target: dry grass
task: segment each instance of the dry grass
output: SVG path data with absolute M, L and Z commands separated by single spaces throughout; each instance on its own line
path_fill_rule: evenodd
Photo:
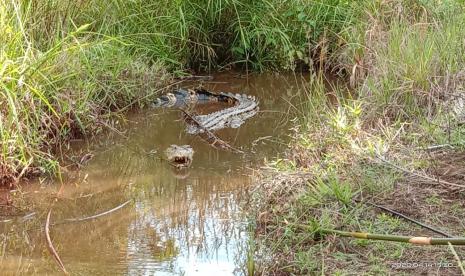
M 400 262 L 421 263 L 436 263 L 441 261 L 453 264 L 455 266 L 436 270 L 443 275 L 452 275 L 459 272 L 447 247 L 423 247 L 383 242 L 360 241 L 337 237 L 320 235 L 317 229 L 326 228 L 386 234 L 439 236 L 437 234 L 363 203 L 370 202 L 389 208 L 455 236 L 464 236 L 462 217 L 465 215 L 465 207 L 460 199 L 465 194 L 465 189 L 440 184 L 415 175 L 422 175 L 460 185 L 465 185 L 465 179 L 462 171 L 463 154 L 455 153 L 451 159 L 451 151 L 430 154 L 423 169 L 412 170 L 413 167 L 403 169 L 415 174 L 406 174 L 374 158 L 351 155 L 352 165 L 339 166 L 335 169 L 316 170 L 309 165 L 314 159 L 312 151 L 293 149 L 291 158 L 261 172 L 254 188 L 254 213 L 257 221 L 255 229 L 258 248 L 257 254 L 259 271 L 264 275 L 276 275 L 324 273 L 334 274 L 385 273 L 427 273 L 429 268 L 421 268 L 414 270 L 399 269 L 395 265 Z M 304 232 L 291 226 L 296 223 L 308 224 L 312 230 Z M 424 156 L 424 152 L 420 150 L 416 156 Z M 465 253 L 462 248 L 458 248 L 461 255 Z M 302 159 L 306 162 L 307 166 L 302 166 Z M 395 157 L 400 160 L 400 152 Z M 291 164 L 300 164 L 295 168 Z M 283 162 L 291 166 L 286 167 Z M 403 160 L 409 160 L 412 156 Z M 411 163 L 407 166 L 415 166 Z

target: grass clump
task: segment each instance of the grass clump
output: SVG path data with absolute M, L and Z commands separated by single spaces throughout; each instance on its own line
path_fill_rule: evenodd
M 204 0 L 162 1 L 129 1 L 114 0 L 106 9 L 111 12 L 107 15 L 100 13 L 108 3 L 96 0 L 90 5 L 92 18 L 98 18 L 96 24 L 104 33 L 125 37 L 132 45 L 133 50 L 144 54 L 154 59 L 161 60 L 167 65 L 176 69 L 192 68 L 211 69 L 218 65 L 223 66 L 242 65 L 258 70 L 294 68 L 296 61 L 310 62 L 310 54 L 322 39 L 328 40 L 352 23 L 355 11 L 355 2 L 335 0 L 331 1 L 302 1 L 268 0 L 252 1 L 220 0 L 210 1 Z M 336 44 L 327 42 L 324 46 L 328 48 Z
M 58 146 L 68 139 L 77 137 L 91 130 L 95 130 L 104 124 L 106 115 L 113 110 L 118 110 L 148 92 L 141 89 L 148 89 L 147 79 L 153 80 L 152 90 L 163 83 L 163 69 L 155 64 L 151 66 L 143 63 L 137 63 L 136 59 L 125 52 L 120 52 L 123 47 L 115 38 L 94 39 L 92 34 L 88 34 L 89 24 L 67 30 L 63 34 L 57 30 L 45 30 L 45 32 L 56 32 L 48 40 L 34 39 L 42 26 L 39 18 L 31 18 L 35 11 L 32 3 L 11 1 L 0 3 L 0 68 L 0 102 L 2 107 L 0 111 L 0 132 L 2 149 L 0 159 L 4 171 L 2 183 L 8 184 L 27 173 L 40 172 L 56 172 L 59 166 L 55 154 Z M 138 76 L 129 78 L 130 73 Z
M 371 114 L 372 117 L 383 117 L 409 119 L 420 118 L 433 115 L 445 98 L 449 98 L 458 90 L 462 89 L 463 69 L 465 62 L 463 55 L 465 45 L 461 35 L 465 29 L 464 20 L 465 13 L 460 1 L 445 1 L 438 5 L 433 1 L 393 1 L 392 5 L 380 5 L 372 10 L 363 34 L 356 30 L 349 35 L 348 41 L 363 39 L 362 47 L 354 47 L 353 51 L 364 57 L 358 61 L 361 69 L 367 77 L 362 79 L 361 96 L 367 99 L 376 107 Z
M 331 229 L 385 234 L 431 236 L 440 235 L 395 217 L 368 203 L 374 203 L 397 211 L 455 236 L 463 236 L 462 225 L 456 204 L 460 199 L 457 195 L 465 183 L 458 172 L 463 160 L 463 94 L 464 40 L 460 34 L 465 32 L 463 3 L 458 1 L 375 1 L 364 5 L 365 16 L 356 24 L 345 30 L 341 35 L 347 43 L 339 50 L 337 58 L 351 72 L 350 81 L 351 89 L 336 87 L 329 100 L 322 84 L 318 79 L 309 85 L 309 105 L 303 108 L 303 118 L 288 152 L 278 165 L 263 174 L 257 182 L 254 205 L 257 219 L 256 234 L 258 254 L 263 254 L 261 265 L 257 265 L 264 274 L 337 274 L 342 275 L 363 274 L 396 274 L 413 272 L 399 267 L 398 262 L 421 263 L 438 263 L 442 260 L 456 264 L 448 248 L 415 246 L 385 242 L 347 239 L 322 233 L 321 229 Z M 441 273 L 460 273 L 456 267 L 442 268 Z M 428 268 L 416 268 L 415 273 L 427 272 Z M 309 228 L 304 230 L 296 226 L 303 224 Z

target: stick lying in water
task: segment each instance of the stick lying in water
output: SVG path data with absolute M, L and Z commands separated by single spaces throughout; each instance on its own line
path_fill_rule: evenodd
M 53 256 L 59 267 L 65 274 L 65 275 L 69 275 L 69 274 L 66 270 L 62 261 L 54 247 L 52 243 L 49 230 L 50 222 L 51 210 L 49 210 L 47 217 L 47 219 L 45 225 L 45 233 L 47 244 L 49 251 Z
M 215 78 L 211 75 L 189 75 L 185 76 L 181 76 L 176 79 L 185 80 L 198 80 L 209 81 L 214 79 Z
M 190 114 L 188 112 L 181 108 L 179 108 L 186 116 L 191 121 L 200 128 L 204 130 L 204 133 L 198 135 L 212 146 L 219 149 L 228 150 L 237 153 L 244 153 L 243 151 L 233 147 L 223 140 L 216 136 L 216 135 L 206 128 L 199 122 Z
M 92 216 L 81 218 L 71 218 L 65 219 L 65 221 L 76 222 L 84 221 L 86 220 L 90 220 L 106 215 L 111 213 L 122 208 L 131 202 L 131 200 L 129 200 L 125 202 L 112 209 L 109 210 L 102 213 L 97 214 Z

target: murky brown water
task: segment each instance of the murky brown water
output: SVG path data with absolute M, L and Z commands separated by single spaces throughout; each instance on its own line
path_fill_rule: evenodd
M 45 182 L 26 185 L 17 194 L 23 194 L 15 204 L 25 206 L 18 217 L 5 217 L 6 221 L 0 222 L 0 262 L 3 274 L 59 274 L 57 267 L 47 250 L 45 242 L 43 227 L 48 210 L 52 207 L 52 219 L 51 234 L 53 242 L 67 269 L 73 275 L 242 275 L 248 273 L 244 266 L 247 254 L 248 223 L 241 207 L 247 197 L 246 188 L 250 181 L 251 169 L 259 166 L 265 158 L 273 158 L 285 148 L 294 106 L 304 98 L 301 90 L 302 76 L 264 75 L 251 75 L 249 79 L 237 78 L 232 73 L 216 74 L 214 81 L 205 84 L 206 88 L 216 91 L 241 92 L 256 96 L 260 103 L 260 113 L 237 129 L 227 129 L 217 132 L 218 136 L 248 153 L 244 155 L 216 150 L 198 138 L 184 133 L 185 126 L 177 110 L 148 109 L 129 116 L 130 123 L 125 128 L 124 134 L 98 140 L 98 146 L 82 142 L 75 145 L 78 151 L 95 150 L 95 157 L 81 170 L 71 173 L 62 186 L 58 181 L 53 183 Z M 195 151 L 193 164 L 187 175 L 175 175 L 171 167 L 159 158 L 170 144 L 190 144 Z M 68 218 L 79 218 L 94 215 L 115 207 L 130 199 L 130 204 L 114 212 L 96 219 L 70 223 L 59 223 Z M 53 199 L 59 190 L 59 200 Z

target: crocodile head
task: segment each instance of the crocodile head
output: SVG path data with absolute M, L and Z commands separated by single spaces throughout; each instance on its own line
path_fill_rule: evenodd
M 154 107 L 176 107 L 190 105 L 197 103 L 199 96 L 196 90 L 188 89 L 178 89 L 174 91 L 172 92 L 174 93 L 167 93 L 163 95 L 156 99 L 154 103 L 153 102 Z
M 180 169 L 189 167 L 191 165 L 193 158 L 194 151 L 191 146 L 187 145 L 177 146 L 179 145 L 171 145 L 165 150 L 165 154 L 167 158 L 171 165 L 172 165 L 176 168 Z

